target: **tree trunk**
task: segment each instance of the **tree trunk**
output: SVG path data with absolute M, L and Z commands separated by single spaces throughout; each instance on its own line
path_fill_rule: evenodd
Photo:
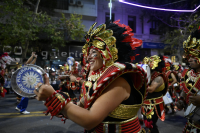
M 26 55 L 28 50 L 29 42 L 28 40 L 27 43 L 25 44 L 27 44 L 23 50 L 22 55 L 22 60 L 25 59 L 26 59 Z
M 35 14 L 37 14 L 40 1 L 41 0 L 38 0 L 36 5 L 35 9 L 34 13 L 35 11 Z

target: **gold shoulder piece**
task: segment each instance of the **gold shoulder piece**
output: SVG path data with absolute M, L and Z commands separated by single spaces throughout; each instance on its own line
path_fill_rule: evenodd
M 116 62 L 117 63 L 112 64 L 117 67 L 121 70 L 124 70 L 125 69 L 125 65 L 121 64 Z

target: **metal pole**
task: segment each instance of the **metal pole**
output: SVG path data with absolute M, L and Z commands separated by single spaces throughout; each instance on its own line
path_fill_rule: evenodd
M 110 20 L 112 20 L 112 0 L 110 0 L 109 6 L 110 8 Z

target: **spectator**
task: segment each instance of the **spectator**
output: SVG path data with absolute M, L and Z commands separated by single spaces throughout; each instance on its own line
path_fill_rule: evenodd
M 29 114 L 31 113 L 26 110 L 26 109 L 28 105 L 28 101 L 29 99 L 25 97 L 22 97 L 20 102 L 15 109 L 21 113 L 22 114 Z M 30 58 L 26 61 L 27 60 L 23 60 L 23 66 L 29 64 L 35 64 L 37 58 L 37 54 L 36 56 L 35 52 L 32 52 L 32 54 Z

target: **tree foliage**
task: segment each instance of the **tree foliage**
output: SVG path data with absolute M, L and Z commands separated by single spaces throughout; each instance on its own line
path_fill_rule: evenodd
M 82 15 L 72 14 L 67 19 L 63 13 L 61 18 L 51 16 L 42 10 L 38 14 L 38 9 L 40 8 L 39 3 L 40 5 L 40 0 L 3 0 L 0 6 L 0 28 L 1 26 L 0 34 L 1 46 L 5 46 L 8 45 L 12 46 L 17 45 L 22 47 L 23 51 L 23 58 L 26 58 L 27 51 L 31 48 L 35 48 L 36 44 L 31 43 L 36 42 L 41 39 L 45 39 L 50 42 L 49 46 L 56 48 L 59 46 L 64 46 L 66 41 L 73 40 L 79 38 L 80 41 L 83 37 L 84 33 L 84 27 L 81 23 Z M 34 7 L 34 9 L 30 7 Z
M 177 47 L 178 49 L 174 51 L 174 54 L 179 54 L 183 52 L 179 50 L 183 48 L 182 47 L 183 41 L 187 39 L 190 34 L 199 28 L 200 24 L 200 16 L 198 11 L 191 14 L 182 14 L 181 16 L 174 18 L 173 19 L 173 23 L 176 23 L 176 27 L 174 27 L 174 29 L 170 31 L 167 31 L 166 34 L 163 35 L 163 39 L 164 43 L 169 44 L 171 44 L 171 49 L 172 51 L 174 47 Z

